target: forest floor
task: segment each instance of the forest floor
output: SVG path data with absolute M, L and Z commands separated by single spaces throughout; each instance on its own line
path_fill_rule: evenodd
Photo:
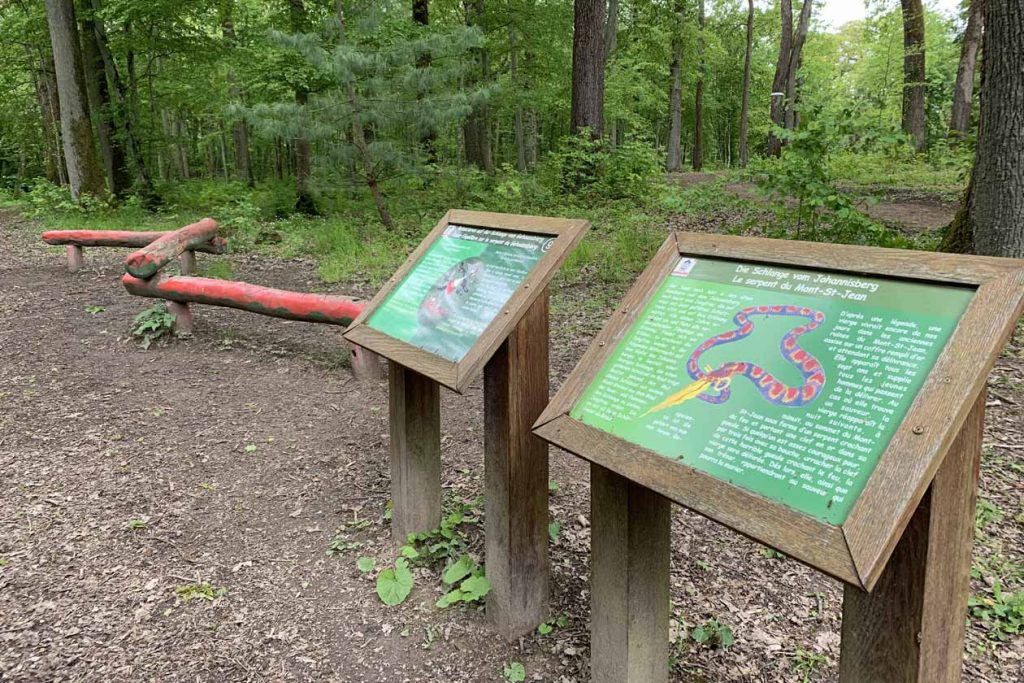
M 152 303 L 128 296 L 119 283 L 123 251 L 86 249 L 87 269 L 67 275 L 62 252 L 39 242 L 39 224 L 0 212 L 0 653 L 0 679 L 7 681 L 95 680 L 226 681 L 502 681 L 506 665 L 521 662 L 528 681 L 589 681 L 589 468 L 569 454 L 551 451 L 551 516 L 562 528 L 551 549 L 553 632 L 506 643 L 492 635 L 482 610 L 434 607 L 443 590 L 438 567 L 416 568 L 416 586 L 405 604 L 385 608 L 375 593 L 375 572 L 360 572 L 356 558 L 373 557 L 379 569 L 396 558 L 385 513 L 389 490 L 386 383 L 357 384 L 347 371 L 340 328 L 266 318 L 228 309 L 197 307 L 195 335 L 144 350 L 127 334 L 133 317 Z M 835 582 L 674 505 L 672 553 L 673 681 L 833 681 L 837 667 L 842 589 Z M 994 578 L 1006 591 L 1024 591 L 1024 338 L 1019 331 L 990 380 L 975 565 L 975 594 L 992 597 Z M 462 397 L 443 391 L 443 483 L 448 496 L 466 503 L 482 493 L 482 387 L 479 381 Z M 577 285 L 553 291 L 552 388 L 562 383 L 609 312 L 593 306 L 589 288 Z M 1011 683 L 1024 678 L 1024 637 L 972 618 L 965 658 L 965 681 Z M 236 279 L 301 290 L 323 290 L 312 261 L 232 254 Z M 694 642 L 689 631 L 714 618 L 736 636 L 732 647 L 717 650 Z M 481 523 L 463 524 L 472 552 L 482 552 Z

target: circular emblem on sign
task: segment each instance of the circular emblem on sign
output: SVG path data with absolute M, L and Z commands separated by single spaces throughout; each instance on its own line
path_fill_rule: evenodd
M 542 246 L 542 252 L 547 253 L 555 242 L 555 238 L 551 238 L 546 240 Z
M 418 318 L 421 325 L 433 326 L 449 318 L 460 310 L 465 302 L 468 301 L 479 285 L 482 276 L 486 268 L 484 261 L 475 257 L 462 260 L 447 271 L 434 283 L 420 304 Z

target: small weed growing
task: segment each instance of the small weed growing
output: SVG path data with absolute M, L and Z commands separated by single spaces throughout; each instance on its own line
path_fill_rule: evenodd
M 192 583 L 175 587 L 175 594 L 182 603 L 188 603 L 194 600 L 198 600 L 213 601 L 218 598 L 222 597 L 228 593 L 226 588 L 214 586 L 206 582 Z
M 795 673 L 802 676 L 801 683 L 809 683 L 810 677 L 819 666 L 826 664 L 827 660 L 824 654 L 811 652 L 798 647 L 794 654 L 792 662 L 792 668 Z
M 166 307 L 163 303 L 159 303 L 144 310 L 135 317 L 132 324 L 131 335 L 139 341 L 140 346 L 144 349 L 148 349 L 154 341 L 166 338 L 172 335 L 174 327 L 174 316 L 167 311 Z
M 1024 633 L 1024 590 L 1013 593 L 1003 592 L 1001 584 L 997 578 L 993 583 L 989 594 L 972 596 L 969 601 L 969 612 L 972 617 L 981 621 L 986 628 L 988 637 L 993 640 L 1000 641 L 1008 641 L 1014 636 Z
M 505 679 L 511 683 L 519 683 L 525 681 L 526 675 L 525 667 L 521 662 L 513 661 L 504 667 L 503 675 Z
M 710 619 L 702 625 L 694 628 L 691 634 L 692 639 L 698 644 L 715 649 L 725 649 L 731 646 L 734 641 L 734 635 L 731 628 L 727 625 L 721 623 L 716 619 Z

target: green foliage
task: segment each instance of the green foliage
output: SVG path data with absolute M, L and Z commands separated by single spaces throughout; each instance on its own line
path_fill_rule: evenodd
M 362 573 L 369 573 L 375 569 L 376 562 L 374 558 L 370 557 L 360 557 L 357 561 L 357 569 Z
M 207 601 L 211 602 L 227 594 L 227 589 L 222 587 L 218 587 L 206 582 L 195 583 L 180 585 L 175 588 L 175 594 L 182 603 L 188 603 L 194 600 Z
M 232 262 L 228 260 L 218 259 L 219 260 L 201 259 L 198 270 L 199 276 L 224 280 L 231 280 L 235 279 L 234 266 Z
M 1024 632 L 1024 590 L 1013 593 L 1004 592 L 999 579 L 994 579 L 988 594 L 975 595 L 970 598 L 968 606 L 971 617 L 980 621 L 985 628 L 990 639 L 998 641 L 1006 641 Z
M 976 530 L 980 532 L 992 523 L 1000 521 L 1004 518 L 1004 513 L 992 502 L 984 498 L 979 497 L 976 508 L 975 525 Z
M 812 652 L 799 647 L 795 651 L 791 664 L 793 671 L 802 677 L 801 683 L 808 683 L 812 674 L 820 667 L 827 663 L 827 659 L 824 654 Z
M 559 539 L 560 535 L 561 527 L 558 522 L 550 522 L 548 525 L 548 529 L 549 537 L 552 542 L 557 543 Z
M 653 148 L 642 141 L 629 141 L 613 148 L 605 140 L 592 138 L 589 130 L 582 130 L 576 135 L 563 138 L 558 149 L 548 156 L 541 174 L 553 191 L 585 197 L 600 197 L 606 199 L 634 199 L 646 196 L 651 190 L 650 179 L 660 171 L 660 162 Z
M 126 524 L 126 528 L 133 530 L 141 530 L 147 528 L 147 520 L 140 518 L 133 518 L 128 520 Z
M 378 596 L 385 605 L 393 606 L 404 602 L 410 593 L 414 585 L 414 578 L 409 568 L 408 561 L 404 558 L 398 558 L 395 562 L 395 566 L 384 570 L 378 575 L 376 587 L 376 591 Z
M 734 636 L 731 628 L 727 625 L 721 623 L 716 619 L 711 619 L 701 625 L 693 629 L 691 636 L 694 642 L 701 645 L 716 649 L 726 649 L 732 645 L 734 641 Z
M 130 332 L 132 336 L 138 340 L 140 345 L 144 349 L 148 349 L 154 341 L 160 340 L 171 336 L 174 330 L 174 316 L 168 312 L 165 304 L 158 303 L 139 313 L 133 320 Z
M 512 661 L 504 667 L 503 674 L 505 679 L 511 683 L 520 683 L 526 680 L 526 671 L 524 665 L 521 663 L 516 661 Z
M 96 315 L 105 311 L 105 309 L 103 306 L 95 305 L 90 305 L 85 308 L 86 312 L 92 315 Z

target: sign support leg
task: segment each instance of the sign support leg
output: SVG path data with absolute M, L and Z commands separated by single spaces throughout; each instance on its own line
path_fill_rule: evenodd
M 982 391 L 892 556 L 882 576 L 871 595 L 848 586 L 844 592 L 840 683 L 871 681 L 879 683 L 958 683 L 961 679 L 977 487 L 984 422 L 986 391 Z
M 391 458 L 391 479 L 393 510 L 392 533 L 396 544 L 406 544 L 408 534 L 429 531 L 439 526 L 441 513 L 440 444 L 440 408 L 439 387 L 437 383 L 394 362 L 389 362 L 389 395 Z
M 70 244 L 66 246 L 67 266 L 67 271 L 70 273 L 74 273 L 80 270 L 84 265 L 83 248 L 80 246 Z
M 666 498 L 599 465 L 591 464 L 592 561 L 591 683 L 665 683 L 668 679 L 669 644 L 670 502 Z
M 542 622 L 547 615 L 549 584 L 548 553 L 548 444 L 531 433 L 532 426 L 547 404 L 549 395 L 548 293 L 546 289 L 485 367 L 485 479 L 486 571 L 492 586 L 486 605 L 489 618 L 504 636 L 513 638 L 530 631 Z

